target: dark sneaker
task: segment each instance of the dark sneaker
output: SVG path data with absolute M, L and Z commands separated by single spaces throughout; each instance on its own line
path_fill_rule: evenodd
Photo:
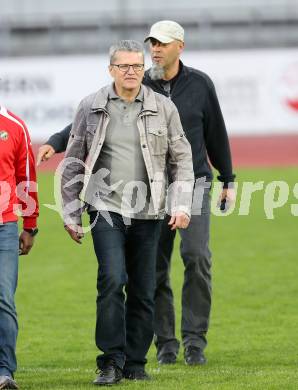
M 172 364 L 176 363 L 176 354 L 172 352 L 167 352 L 169 353 L 164 353 L 158 356 L 158 363 L 162 365 L 165 365 Z
M 116 365 L 114 361 L 108 361 L 99 371 L 99 373 L 97 377 L 93 382 L 94 385 L 112 385 L 117 383 L 120 382 L 123 377 L 122 370 Z
M 151 377 L 146 373 L 145 369 L 139 368 L 141 369 L 134 369 L 136 370 L 130 369 L 124 369 L 123 371 L 123 377 L 129 380 L 140 380 L 142 381 L 151 380 Z
M 199 348 L 194 346 L 190 346 L 186 348 L 184 352 L 185 363 L 189 365 L 202 365 L 206 364 L 207 361 L 201 348 Z
M 5 376 L 0 376 L 0 389 L 17 389 L 19 388 L 17 384 L 12 377 L 4 375 Z

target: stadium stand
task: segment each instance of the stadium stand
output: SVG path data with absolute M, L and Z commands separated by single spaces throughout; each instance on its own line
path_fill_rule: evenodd
M 145 32 L 155 20 L 166 19 L 172 19 L 176 20 L 185 26 L 187 37 L 188 48 L 192 50 L 213 49 L 228 49 L 270 47 L 288 47 L 297 46 L 298 28 L 298 0 L 220 0 L 198 0 L 174 0 L 170 2 L 155 0 L 119 0 L 99 1 L 87 0 L 83 2 L 78 0 L 0 0 L 0 55 L 7 56 L 42 55 L 86 53 L 102 52 L 106 51 L 111 41 L 123 38 L 142 39 Z

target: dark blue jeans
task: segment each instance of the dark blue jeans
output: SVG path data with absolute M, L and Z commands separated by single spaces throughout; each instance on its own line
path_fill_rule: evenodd
M 17 285 L 18 271 L 18 250 L 19 246 L 18 239 L 18 232 L 17 223 L 10 223 L 0 224 L 0 375 L 13 375 L 16 369 L 16 357 L 15 352 L 18 329 L 17 317 L 14 298 Z
M 97 291 L 98 289 L 97 304 L 96 345 L 104 353 L 96 358 L 99 369 L 108 359 L 113 359 L 119 367 L 131 370 L 143 368 L 147 361 L 146 355 L 153 339 L 154 295 L 156 280 L 156 254 L 161 222 L 156 220 L 142 220 L 132 219 L 130 225 L 126 225 L 121 215 L 114 213 L 110 213 L 113 223 L 112 227 L 100 213 L 92 231 L 93 243 L 98 262 Z M 94 223 L 97 213 L 90 212 L 90 224 Z

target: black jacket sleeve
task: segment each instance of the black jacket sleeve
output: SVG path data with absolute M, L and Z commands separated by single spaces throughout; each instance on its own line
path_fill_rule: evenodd
M 45 144 L 47 144 L 53 147 L 56 153 L 64 152 L 66 149 L 68 142 L 70 133 L 72 126 L 72 124 L 67 125 L 63 130 L 52 135 L 49 139 Z
M 223 117 L 213 83 L 212 83 L 210 79 L 209 92 L 206 97 L 205 118 L 206 122 L 204 128 L 204 136 L 208 155 L 211 163 L 219 172 L 218 180 L 224 182 L 224 187 L 227 187 L 228 182 L 233 182 L 235 177 L 232 170 L 232 162 L 229 141 Z

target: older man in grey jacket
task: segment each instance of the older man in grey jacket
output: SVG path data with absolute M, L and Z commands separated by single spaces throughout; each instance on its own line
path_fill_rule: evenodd
M 81 217 L 83 208 L 88 208 L 95 252 L 98 259 L 96 345 L 103 353 L 96 358 L 100 372 L 93 384 L 99 385 L 114 384 L 124 377 L 130 379 L 148 379 L 145 369 L 146 355 L 152 341 L 155 280 L 155 260 L 161 220 L 167 211 L 171 216 L 169 224 L 171 229 L 188 227 L 192 199 L 193 175 L 191 149 L 183 131 L 176 107 L 170 100 L 141 84 L 144 74 L 144 55 L 142 45 L 134 41 L 122 41 L 111 47 L 109 71 L 114 82 L 82 100 L 77 110 L 65 156 L 62 177 L 62 195 L 65 227 L 72 239 L 80 244 L 83 235 Z M 166 188 L 169 193 L 166 200 Z

